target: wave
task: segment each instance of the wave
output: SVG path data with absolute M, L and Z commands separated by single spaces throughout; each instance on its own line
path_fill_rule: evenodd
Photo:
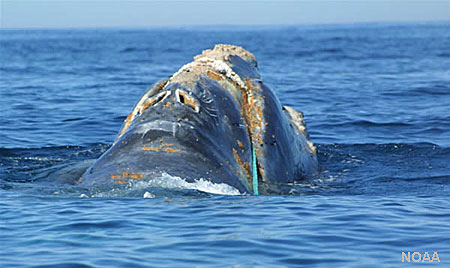
M 119 53 L 124 53 L 141 52 L 149 52 L 149 53 L 153 50 L 149 47 L 133 47 L 129 46 L 131 47 L 127 47 L 120 49 Z
M 439 57 L 450 58 L 450 53 L 438 53 L 437 56 Z
M 326 129 L 328 127 L 341 127 L 352 126 L 373 127 L 406 127 L 413 126 L 413 124 L 411 124 L 403 122 L 376 122 L 368 120 L 352 120 L 354 121 L 340 122 L 325 124 L 321 124 L 322 127 Z

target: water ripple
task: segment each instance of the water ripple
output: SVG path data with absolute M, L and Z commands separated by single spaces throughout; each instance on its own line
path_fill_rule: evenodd
M 449 93 L 450 75 L 448 23 L 394 25 L 390 24 L 238 27 L 207 27 L 171 29 L 2 30 L 0 61 L 8 64 L 0 66 L 0 107 L 0 239 L 2 243 L 0 266 L 5 267 L 344 267 L 396 267 L 409 264 L 401 263 L 401 251 L 438 252 L 443 266 L 450 257 L 449 244 L 450 146 Z M 304 112 L 311 138 L 317 145 L 321 169 L 319 179 L 286 185 L 273 185 L 273 196 L 224 196 L 205 192 L 212 185 L 196 184 L 193 188 L 183 180 L 166 177 L 130 187 L 94 190 L 81 188 L 74 183 L 91 163 L 108 149 L 123 121 L 136 102 L 152 84 L 171 75 L 196 54 L 216 43 L 231 43 L 244 46 L 256 55 L 264 82 L 273 89 L 282 102 Z

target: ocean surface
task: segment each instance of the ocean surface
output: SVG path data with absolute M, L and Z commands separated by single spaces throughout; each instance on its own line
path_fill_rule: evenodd
M 205 27 L 140 29 L 0 30 L 0 267 L 450 267 L 450 23 L 429 24 L 370 24 L 268 27 Z M 204 49 L 211 48 L 218 43 L 241 45 L 255 54 L 263 80 L 276 94 L 282 103 L 303 111 L 312 140 L 317 144 L 321 173 L 317 180 L 287 186 L 289 191 L 269 196 L 244 196 L 204 183 L 188 184 L 183 179 L 167 175 L 124 187 L 92 191 L 72 184 L 94 160 L 110 147 L 123 121 L 137 101 L 153 83 L 172 74 Z M 402 252 L 414 254 L 411 260 L 402 259 Z

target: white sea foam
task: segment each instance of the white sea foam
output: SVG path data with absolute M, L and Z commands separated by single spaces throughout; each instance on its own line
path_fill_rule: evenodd
M 143 196 L 143 198 L 155 198 L 155 195 L 151 193 L 147 192 L 145 192 Z
M 152 193 L 152 188 L 155 188 L 173 190 L 178 190 L 182 189 L 191 190 L 196 190 L 208 193 L 222 195 L 242 195 L 236 188 L 224 183 L 214 183 L 206 179 L 200 179 L 193 182 L 188 182 L 184 179 L 180 177 L 170 175 L 164 172 L 155 176 L 145 176 L 151 179 L 134 180 L 125 185 L 123 185 L 119 188 L 108 189 L 107 191 L 96 192 L 90 196 L 93 197 L 109 197 L 134 196 L 140 196 L 144 198 L 154 198 L 156 193 Z
M 241 193 L 235 188 L 227 184 L 223 183 L 214 183 L 209 180 L 204 179 L 200 179 L 193 182 L 188 182 L 182 178 L 176 176 L 172 176 L 166 173 L 162 173 L 159 177 L 153 178 L 149 180 L 138 181 L 132 184 L 132 188 L 137 189 L 144 189 L 148 187 L 158 187 L 172 189 L 187 189 L 196 190 L 200 191 L 214 194 L 227 195 L 240 195 Z

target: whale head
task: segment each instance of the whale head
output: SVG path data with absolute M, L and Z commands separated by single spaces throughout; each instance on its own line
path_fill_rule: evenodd
M 268 182 L 281 172 L 287 181 L 292 181 L 293 176 L 303 177 L 309 163 L 302 163 L 302 167 L 298 166 L 299 155 L 307 153 L 303 160 L 316 161 L 313 148 L 307 141 L 306 136 L 292 120 L 292 116 L 285 113 L 277 98 L 260 80 L 255 57 L 248 51 L 240 47 L 228 45 L 217 45 L 214 49 L 205 51 L 170 77 L 157 83 L 143 95 L 125 121 L 113 145 L 82 177 L 82 183 L 106 182 L 125 183 L 131 180 L 149 178 L 156 172 L 163 172 L 180 177 L 189 182 L 201 179 L 209 180 L 214 183 L 227 183 L 243 193 L 254 193 L 258 184 L 254 181 Z M 252 171 L 252 165 L 258 169 Z

